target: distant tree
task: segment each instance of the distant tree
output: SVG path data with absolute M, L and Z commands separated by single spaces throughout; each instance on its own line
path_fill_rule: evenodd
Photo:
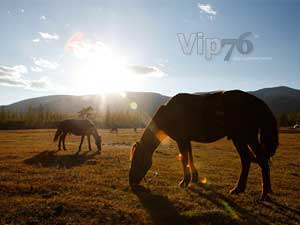
M 286 114 L 280 114 L 278 118 L 279 122 L 279 125 L 283 127 L 290 125 L 289 124 L 288 115 Z
M 94 113 L 95 113 L 93 107 L 89 106 L 87 107 L 85 107 L 81 109 L 78 113 L 79 118 L 91 118 Z
M 111 128 L 112 124 L 112 119 L 110 109 L 110 108 L 107 104 L 106 110 L 104 122 L 105 127 L 110 128 Z
M 6 120 L 6 112 L 4 107 L 2 106 L 0 110 L 0 121 L 2 121 L 2 122 Z

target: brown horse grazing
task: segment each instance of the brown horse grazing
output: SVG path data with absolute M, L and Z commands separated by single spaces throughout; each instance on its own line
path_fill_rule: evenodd
M 63 143 L 63 149 L 66 150 L 65 143 L 65 139 L 67 134 L 72 134 L 76 135 L 81 136 L 81 140 L 78 151 L 79 153 L 85 136 L 87 136 L 88 140 L 89 151 L 90 150 L 92 150 L 90 140 L 90 135 L 94 135 L 93 136 L 95 140 L 95 143 L 99 152 L 101 151 L 101 135 L 100 137 L 95 126 L 91 121 L 87 120 L 81 120 L 69 119 L 67 120 L 61 121 L 58 126 L 57 130 L 54 137 L 54 142 L 58 140 L 58 136 L 59 138 L 58 148 L 60 151 L 61 147 L 61 143 Z
M 116 127 L 112 127 L 114 128 L 111 128 L 110 132 L 113 133 L 118 133 L 118 128 Z
M 179 94 L 175 96 L 165 105 L 160 107 L 145 130 L 140 141 L 133 146 L 131 153 L 131 167 L 129 173 L 129 182 L 132 187 L 138 185 L 152 165 L 152 156 L 154 151 L 165 137 L 169 136 L 177 142 L 182 158 L 184 176 L 180 184 L 183 188 L 191 182 L 198 182 L 198 174 L 193 162 L 193 158 L 191 145 L 191 141 L 206 143 L 210 143 L 227 136 L 227 138 L 232 140 L 240 156 L 242 167 L 241 174 L 236 186 L 229 192 L 233 194 L 237 194 L 245 190 L 248 174 L 251 162 L 257 162 L 261 168 L 263 184 L 262 200 L 266 200 L 271 191 L 270 172 L 268 163 L 270 158 L 274 155 L 278 144 L 278 132 L 276 120 L 273 114 L 267 105 L 261 100 L 250 94 L 237 90 L 221 92 L 207 94 L 196 95 L 190 94 Z

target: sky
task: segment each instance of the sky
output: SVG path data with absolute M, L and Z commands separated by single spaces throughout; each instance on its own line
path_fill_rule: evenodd
M 93 94 L 101 94 L 111 92 L 142 91 L 156 92 L 170 96 L 180 92 L 198 92 L 236 89 L 251 90 L 282 85 L 300 89 L 300 28 L 300 0 L 253 0 L 249 1 L 225 0 L 182 1 L 178 0 L 144 1 L 104 1 L 54 0 L 50 1 L 30 0 L 0 0 L 1 45 L 0 58 L 0 105 L 9 104 L 23 99 L 47 95 L 70 94 L 78 95 Z M 231 47 L 233 51 L 228 60 L 224 60 Z

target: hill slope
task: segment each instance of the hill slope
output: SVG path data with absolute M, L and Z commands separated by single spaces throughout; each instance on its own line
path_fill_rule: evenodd
M 46 96 L 35 98 L 23 100 L 3 107 L 10 111 L 26 112 L 30 106 L 36 108 L 42 105 L 46 109 L 52 112 L 69 113 L 75 113 L 79 111 L 84 107 L 91 106 L 99 112 L 102 112 L 107 110 L 114 111 L 130 110 L 130 106 L 133 102 L 137 104 L 138 109 L 151 115 L 153 114 L 160 105 L 164 103 L 170 98 L 156 93 L 146 92 L 127 92 L 125 97 L 119 94 L 95 95 L 78 96 L 70 95 L 60 95 Z
M 150 115 L 154 113 L 160 105 L 168 101 L 170 97 L 158 94 L 159 93 L 143 92 L 127 92 L 125 97 L 119 94 L 95 95 L 78 96 L 70 95 L 61 95 L 47 96 L 29 99 L 18 102 L 5 106 L 5 109 L 12 111 L 25 112 L 29 106 L 34 107 L 39 107 L 40 105 L 52 112 L 69 113 L 75 113 L 84 107 L 91 106 L 101 112 L 108 109 L 112 111 L 125 110 L 130 109 L 130 103 L 135 102 L 140 110 Z M 270 107 L 275 114 L 282 113 L 300 112 L 300 90 L 294 89 L 288 87 L 280 86 L 281 87 L 266 88 L 249 92 L 265 101 Z
M 260 98 L 266 102 L 270 107 L 274 113 L 278 114 L 279 113 L 283 113 L 300 112 L 300 90 L 295 89 L 283 86 L 278 87 L 268 88 L 257 90 L 258 91 L 248 92 Z

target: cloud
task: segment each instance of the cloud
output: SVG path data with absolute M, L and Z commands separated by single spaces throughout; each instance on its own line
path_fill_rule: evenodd
M 44 16 L 44 15 L 40 17 L 40 20 L 46 20 L 47 19 L 46 16 Z
M 168 59 L 159 58 L 158 60 L 158 64 L 156 64 L 160 67 L 166 67 L 169 61 Z
M 41 89 L 45 90 L 50 89 L 51 85 L 51 83 L 47 77 L 44 77 L 38 80 L 33 80 L 29 82 L 30 86 L 30 89 L 41 90 Z
M 52 34 L 51 34 L 44 32 L 39 32 L 40 36 L 44 39 L 49 40 L 58 40 L 59 38 L 59 37 L 56 33 Z
M 198 8 L 199 8 L 201 13 L 203 13 L 207 14 L 211 16 L 215 16 L 217 13 L 217 11 L 213 9 L 211 5 L 207 4 L 204 4 L 198 3 Z
M 128 69 L 134 73 L 136 74 L 149 76 L 158 77 L 162 77 L 166 75 L 163 71 L 158 68 L 154 66 L 150 66 L 136 65 L 128 65 Z
M 28 73 L 28 70 L 26 66 L 22 65 L 18 65 L 10 67 L 8 66 L 1 66 L 0 64 L 0 84 L 1 86 L 20 87 L 27 89 L 34 90 L 48 90 L 52 87 L 51 83 L 47 77 L 43 77 L 37 80 L 33 80 L 27 79 L 24 75 Z
M 41 58 L 32 57 L 32 59 L 35 65 L 43 68 L 51 69 L 53 70 L 55 69 L 60 65 L 56 62 L 51 62 L 45 59 Z
M 27 74 L 27 70 L 26 66 L 22 65 L 17 65 L 12 67 L 4 66 L 0 66 L 0 85 L 9 86 L 22 86 L 26 85 L 26 81 L 22 78 L 23 74 Z
M 32 72 L 42 72 L 43 71 L 42 68 L 36 66 L 35 68 L 35 66 L 31 66 L 30 69 Z
M 40 41 L 40 39 L 38 38 L 36 38 L 31 41 L 35 43 L 41 42 Z

